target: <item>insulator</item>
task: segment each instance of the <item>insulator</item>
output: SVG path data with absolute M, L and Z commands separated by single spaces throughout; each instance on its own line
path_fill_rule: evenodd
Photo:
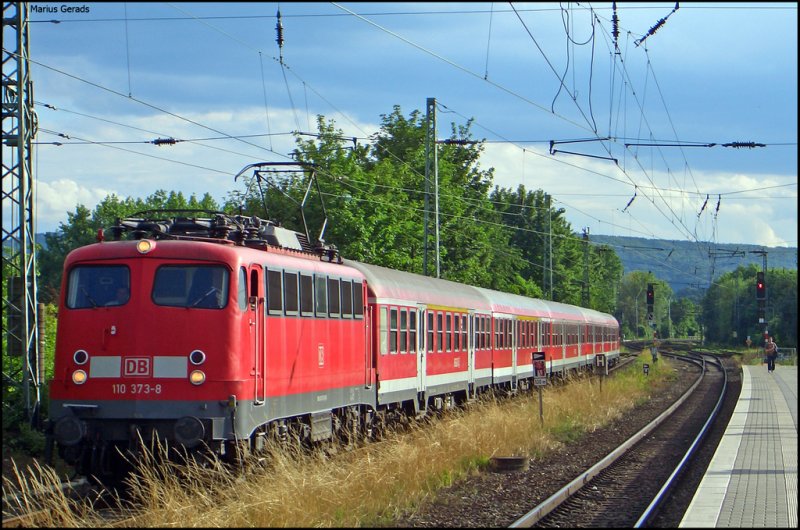
M 613 13 L 612 18 L 612 34 L 616 42 L 619 36 L 619 21 L 617 13 L 616 2 L 612 2 Z
M 277 36 L 276 41 L 281 49 L 284 41 L 283 34 L 283 29 L 281 21 L 281 15 L 279 9 L 277 12 L 277 21 L 276 26 Z

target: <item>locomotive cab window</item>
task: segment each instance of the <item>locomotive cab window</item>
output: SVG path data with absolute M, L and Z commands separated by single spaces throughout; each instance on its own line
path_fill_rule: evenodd
M 300 311 L 302 316 L 312 316 L 314 311 L 313 296 L 313 278 L 309 275 L 300 274 Z
M 353 314 L 352 281 L 341 280 L 341 314 L 342 318 L 352 318 Z
M 152 300 L 156 305 L 178 307 L 205 309 L 220 309 L 225 307 L 227 303 L 229 284 L 229 271 L 224 266 L 165 265 L 157 268 L 152 293 Z
M 354 317 L 358 319 L 364 318 L 363 317 L 364 306 L 363 301 L 363 283 L 359 282 L 353 282 L 353 290 L 354 312 Z
M 327 314 L 327 281 L 325 276 L 316 275 L 314 284 L 315 294 L 315 315 L 318 317 L 325 317 Z
M 297 315 L 298 313 L 299 301 L 298 294 L 298 273 L 284 271 L 284 295 L 285 311 L 286 315 Z
M 103 306 L 116 306 L 126 304 L 130 297 L 130 272 L 127 266 L 77 266 L 70 271 L 67 292 L 66 306 L 71 309 L 79 309 Z
M 328 281 L 328 313 L 330 317 L 338 318 L 340 311 L 340 280 L 329 278 Z
M 244 312 L 247 308 L 248 299 L 247 301 L 247 279 L 245 267 L 241 267 L 239 272 L 237 292 L 237 298 L 239 309 Z
M 270 315 L 280 315 L 283 310 L 283 298 L 282 275 L 281 271 L 273 270 L 268 270 L 266 278 L 267 288 L 267 295 L 268 301 L 267 308 Z

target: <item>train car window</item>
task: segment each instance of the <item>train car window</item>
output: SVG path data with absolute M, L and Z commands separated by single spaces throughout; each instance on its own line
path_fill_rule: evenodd
M 406 353 L 408 349 L 407 343 L 408 339 L 408 310 L 404 308 L 400 310 L 400 353 Z
M 520 321 L 520 340 L 522 347 L 528 347 L 528 339 L 527 334 L 529 321 Z
M 460 324 L 461 316 L 458 314 L 454 314 L 454 321 L 453 326 L 454 330 L 453 333 L 453 347 L 454 351 L 461 351 L 461 337 Z
M 537 347 L 538 333 L 538 322 L 534 321 L 531 321 L 529 331 L 529 346 L 533 347 Z
M 445 315 L 446 328 L 445 341 L 445 351 L 449 352 L 452 351 L 452 320 L 453 316 L 450 312 Z
M 431 352 L 435 351 L 434 334 L 435 333 L 434 326 L 434 312 L 429 310 L 427 313 L 427 351 Z
M 301 316 L 312 316 L 314 311 L 313 294 L 313 278 L 309 275 L 300 274 L 300 312 Z
M 388 343 L 387 339 L 388 331 L 388 326 L 387 307 L 380 307 L 379 330 L 379 347 L 381 355 L 386 355 L 388 352 Z
M 352 318 L 353 314 L 352 284 L 351 281 L 341 280 L 341 314 L 343 318 Z
M 443 337 L 444 333 L 443 318 L 443 314 L 437 311 L 436 314 L 436 352 L 443 352 Z
M 417 312 L 414 308 L 409 311 L 409 352 L 416 352 L 417 350 L 416 344 L 417 338 Z
M 178 307 L 209 309 L 222 309 L 227 303 L 229 284 L 229 273 L 227 268 L 220 266 L 208 266 L 166 265 L 159 267 L 156 271 L 151 297 L 155 305 Z
M 67 289 L 67 296 L 66 305 L 71 309 L 79 309 L 103 306 L 115 306 L 127 304 L 130 297 L 130 272 L 127 266 L 121 265 L 117 266 L 77 266 L 70 271 Z
M 317 317 L 325 317 L 327 314 L 327 282 L 325 276 L 315 275 L 315 313 Z
M 363 283 L 354 281 L 353 284 L 354 315 L 357 320 L 363 318 L 364 309 L 363 296 Z
M 534 322 L 532 321 L 526 321 L 525 333 L 525 337 L 526 347 L 531 347 L 533 344 L 532 330 Z
M 268 313 L 272 315 L 278 315 L 282 314 L 283 308 L 283 299 L 282 276 L 281 271 L 273 270 L 268 270 L 267 275 L 267 287 L 268 309 Z
M 395 354 L 398 352 L 398 310 L 395 308 L 391 308 L 390 311 L 389 343 L 390 353 Z
M 339 317 L 340 309 L 340 280 L 329 278 L 327 286 L 329 307 L 328 305 L 328 313 L 330 317 Z
M 247 308 L 247 279 L 245 267 L 241 267 L 239 272 L 238 279 L 237 297 L 238 305 L 241 311 L 245 311 Z
M 288 272 L 284 271 L 284 296 L 285 314 L 290 315 L 297 315 L 299 306 L 298 273 Z
M 463 350 L 468 350 L 468 344 L 467 340 L 468 334 L 468 318 L 466 314 L 461 316 L 461 346 Z

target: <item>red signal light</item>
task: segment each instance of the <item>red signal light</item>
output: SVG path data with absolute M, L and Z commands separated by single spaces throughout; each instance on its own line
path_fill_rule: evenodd
M 756 287 L 756 297 L 758 300 L 762 300 L 766 299 L 766 294 L 764 276 L 764 274 L 762 271 L 757 272 Z

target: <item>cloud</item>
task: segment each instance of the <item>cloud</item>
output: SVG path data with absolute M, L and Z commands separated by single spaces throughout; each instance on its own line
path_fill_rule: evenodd
M 53 231 L 67 221 L 67 212 L 73 212 L 79 203 L 91 210 L 109 194 L 114 193 L 121 197 L 145 198 L 158 190 L 179 191 L 188 197 L 194 194 L 199 198 L 208 193 L 221 204 L 229 191 L 241 190 L 241 183 L 232 179 L 244 166 L 256 162 L 289 161 L 287 155 L 294 147 L 295 113 L 288 109 L 271 109 L 268 127 L 264 107 L 222 107 L 206 112 L 176 110 L 175 114 L 185 119 L 157 112 L 147 115 L 106 113 L 81 109 L 41 110 L 36 163 L 37 205 L 37 231 Z M 363 137 L 377 131 L 378 125 L 358 121 L 350 116 L 338 115 L 335 124 L 345 135 Z M 159 146 L 149 143 L 157 137 L 185 140 L 176 144 Z M 68 110 L 89 114 L 100 120 L 78 115 Z M 69 139 L 58 137 L 54 133 L 68 134 Z M 225 135 L 241 138 L 223 139 Z M 55 140 L 63 145 L 52 145 Z M 76 143 L 85 141 L 102 143 Z
M 35 181 L 35 191 L 37 232 L 54 231 L 60 222 L 66 223 L 68 212 L 74 212 L 77 205 L 81 204 L 92 210 L 102 199 L 115 192 L 109 188 L 97 187 L 93 184 L 88 187 L 68 178 L 61 178 L 50 182 Z
M 678 178 L 670 172 L 649 169 L 645 172 L 631 163 L 624 172 L 612 162 L 559 154 L 551 155 L 542 147 L 523 148 L 508 144 L 488 144 L 480 163 L 482 169 L 495 168 L 494 181 L 497 186 L 514 189 L 521 184 L 529 191 L 540 189 L 553 196 L 555 206 L 565 208 L 566 218 L 576 232 L 588 226 L 591 233 L 665 239 L 678 239 L 778 246 L 796 246 L 796 188 L 797 178 L 788 175 L 694 170 L 691 175 Z

